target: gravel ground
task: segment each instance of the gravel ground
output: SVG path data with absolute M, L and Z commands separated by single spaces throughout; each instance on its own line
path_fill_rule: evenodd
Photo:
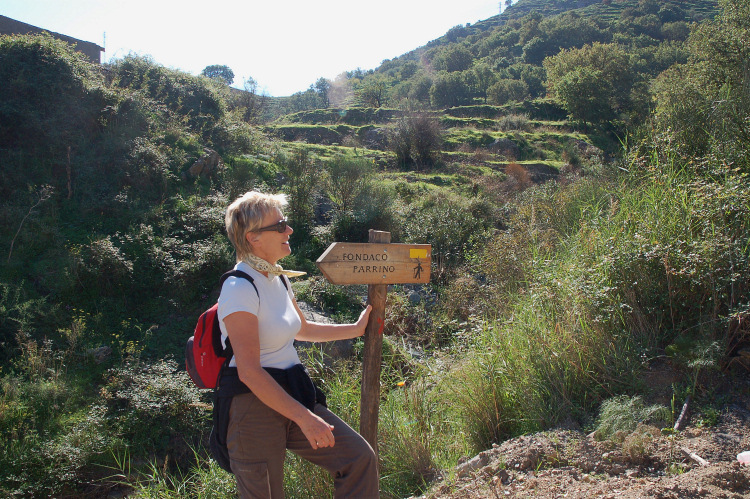
M 563 429 L 527 435 L 509 440 L 460 463 L 456 470 L 457 479 L 435 485 L 422 499 L 507 498 L 750 498 L 750 467 L 737 462 L 737 454 L 750 449 L 750 378 L 746 371 L 730 383 L 720 396 L 726 402 L 715 425 L 708 427 L 688 426 L 676 435 L 664 434 L 659 428 L 642 425 L 630 434 L 619 434 L 615 440 L 596 441 L 593 436 L 577 430 Z

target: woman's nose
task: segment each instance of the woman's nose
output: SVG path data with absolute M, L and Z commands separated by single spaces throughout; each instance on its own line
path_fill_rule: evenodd
M 287 225 L 287 227 L 289 234 L 292 234 L 294 232 L 293 228 L 289 225 Z

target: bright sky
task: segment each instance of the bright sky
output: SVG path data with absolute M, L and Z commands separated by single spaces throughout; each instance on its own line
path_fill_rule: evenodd
M 39 27 L 104 46 L 103 63 L 132 53 L 151 56 L 157 63 L 197 75 L 208 65 L 218 64 L 230 66 L 236 76 L 234 86 L 240 86 L 250 76 L 258 82 L 259 90 L 273 96 L 283 96 L 305 90 L 320 77 L 332 79 L 342 72 L 358 68 L 374 69 L 384 60 L 399 56 L 445 34 L 451 27 L 486 19 L 499 13 L 499 0 L 381 0 L 365 2 L 356 0 L 321 0 L 316 2 L 299 0 L 218 0 L 199 2 L 186 0 L 0 0 L 0 14 Z

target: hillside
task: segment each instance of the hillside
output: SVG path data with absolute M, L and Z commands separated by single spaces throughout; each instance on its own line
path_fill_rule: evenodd
M 692 481 L 708 480 L 707 493 L 746 494 L 747 470 L 730 464 L 731 454 L 747 445 L 747 386 L 735 382 L 748 376 L 750 339 L 750 196 L 750 109 L 746 98 L 750 11 L 741 0 L 691 2 L 520 0 L 500 15 L 450 32 L 371 71 L 355 70 L 290 98 L 271 100 L 164 67 L 149 58 L 129 56 L 103 68 L 88 63 L 63 43 L 47 37 L 0 37 L 0 248 L 4 248 L 0 283 L 0 495 L 105 497 L 111 494 L 168 497 L 233 497 L 234 481 L 208 458 L 206 446 L 211 396 L 194 388 L 182 368 L 184 343 L 200 313 L 217 300 L 217 277 L 235 262 L 223 230 L 226 204 L 250 188 L 288 194 L 293 253 L 282 265 L 309 272 L 292 287 L 306 309 L 339 322 L 355 319 L 366 290 L 325 283 L 313 262 L 332 241 L 366 241 L 368 228 L 389 231 L 394 242 L 432 244 L 432 283 L 422 286 L 394 286 L 389 290 L 384 346 L 379 436 L 382 497 L 525 493 L 533 489 L 559 492 L 574 479 L 576 495 L 615 493 L 620 479 L 647 493 L 694 492 Z M 329 403 L 349 424 L 358 425 L 362 343 L 355 341 L 334 358 L 324 349 L 306 349 L 309 370 L 327 391 Z M 289 455 L 285 485 L 288 497 L 329 497 L 330 476 Z M 677 441 L 715 463 L 702 471 L 673 453 Z M 671 431 L 682 405 L 689 397 L 693 415 L 686 430 Z M 460 468 L 466 456 L 479 456 L 476 469 Z M 726 434 L 732 446 L 717 447 Z
M 629 0 L 611 1 L 573 1 L 521 0 L 505 10 L 502 14 L 474 24 L 455 26 L 443 36 L 399 57 L 384 61 L 377 69 L 365 71 L 358 69 L 344 73 L 333 80 L 319 79 L 310 90 L 276 101 L 271 116 L 328 105 L 336 107 L 356 105 L 402 107 L 446 107 L 476 103 L 502 105 L 510 101 L 534 99 L 545 95 L 545 69 L 542 65 L 544 58 L 555 55 L 562 49 L 577 49 L 592 43 L 613 44 L 624 48 L 634 56 L 629 64 L 636 77 L 629 84 L 640 93 L 638 82 L 652 78 L 675 62 L 685 62 L 688 53 L 680 48 L 687 38 L 690 24 L 711 18 L 717 11 L 717 2 L 694 0 L 682 2 L 665 2 Z M 632 119 L 640 119 L 643 115 L 636 115 Z

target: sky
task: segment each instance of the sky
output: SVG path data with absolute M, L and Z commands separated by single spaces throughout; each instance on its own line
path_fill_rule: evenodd
M 355 0 L 321 0 L 317 1 L 289 0 L 212 0 L 200 2 L 184 0 L 0 0 L 0 15 L 103 46 L 102 62 L 112 62 L 129 54 L 149 56 L 158 64 L 197 75 L 207 66 L 216 64 L 229 66 L 235 74 L 234 86 L 241 88 L 245 80 L 252 78 L 258 83 L 258 91 L 273 96 L 286 96 L 306 89 L 320 77 L 331 79 L 345 71 L 375 69 L 384 60 L 397 57 L 445 34 L 451 27 L 486 19 L 500 13 L 500 2 L 484 0 L 381 0 L 366 2 Z

